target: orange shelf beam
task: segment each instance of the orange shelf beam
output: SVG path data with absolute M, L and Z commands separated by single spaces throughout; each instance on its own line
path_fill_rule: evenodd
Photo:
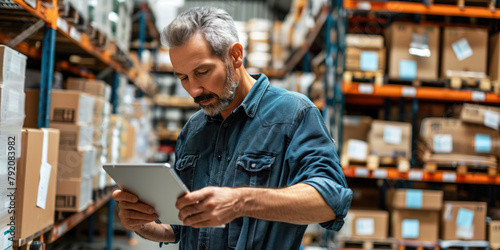
M 419 87 L 415 89 L 415 96 L 417 99 L 428 100 L 456 102 L 463 102 L 470 101 L 487 103 L 492 104 L 500 104 L 500 96 L 494 93 L 490 93 L 478 91 L 464 90 L 459 90 L 435 87 Z M 403 95 L 404 88 L 410 89 L 414 87 L 395 85 L 385 85 L 379 86 L 368 83 L 367 84 L 357 83 L 351 83 L 343 82 L 343 93 L 349 96 L 368 96 L 386 98 L 412 97 L 414 96 Z M 368 87 L 368 92 L 365 90 L 360 90 L 364 87 Z
M 421 14 L 436 15 L 459 16 L 486 18 L 500 19 L 500 10 L 491 11 L 489 8 L 485 7 L 465 6 L 462 10 L 456 5 L 432 4 L 434 5 L 428 6 L 422 3 L 390 1 L 384 2 L 371 2 L 351 0 L 344 0 L 344 8 L 347 10 L 358 10 L 381 11 L 392 12 Z
M 434 173 L 428 173 L 421 169 L 413 169 L 407 173 L 403 173 L 394 168 L 383 168 L 375 170 L 369 170 L 365 167 L 351 166 L 343 169 L 345 177 L 358 178 L 372 178 L 383 179 L 406 180 L 430 182 L 462 183 L 475 184 L 489 184 L 500 185 L 500 175 L 493 177 L 486 175 L 488 174 L 474 173 L 470 173 L 463 175 L 459 175 L 455 172 L 447 171 L 449 172 L 442 171 L 438 171 Z

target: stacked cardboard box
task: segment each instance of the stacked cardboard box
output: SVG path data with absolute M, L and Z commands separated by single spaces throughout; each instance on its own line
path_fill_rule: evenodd
M 23 129 L 22 134 L 22 155 L 18 162 L 17 187 L 15 200 L 16 204 L 15 222 L 16 226 L 14 239 L 17 240 L 25 239 L 46 228 L 54 224 L 54 219 L 56 199 L 56 188 L 58 172 L 59 136 L 59 131 L 55 129 Z
M 387 239 L 388 235 L 389 223 L 389 214 L 387 211 L 373 210 L 359 210 L 351 209 L 346 217 L 344 225 L 340 232 L 343 237 L 354 237 L 357 239 L 380 239 L 382 240 Z
M 431 26 L 417 25 L 409 23 L 395 22 L 388 30 L 386 36 L 386 42 L 389 49 L 389 56 L 388 77 L 391 79 L 414 80 L 416 79 L 421 80 L 434 81 L 438 80 L 439 62 L 439 44 L 440 34 L 438 26 Z
M 498 221 L 491 221 L 489 225 L 488 239 L 490 244 L 491 248 L 500 248 L 500 221 L 496 220 Z
M 445 240 L 477 240 L 482 241 L 486 240 L 486 220 L 487 206 L 485 202 L 453 202 L 449 201 L 444 203 L 443 207 L 441 223 L 441 234 L 440 239 Z
M 449 78 L 454 76 L 465 77 L 471 76 L 475 78 L 482 78 L 486 77 L 488 52 L 488 31 L 485 29 L 453 27 L 445 27 L 443 35 L 443 48 L 441 70 L 442 78 Z
M 491 155 L 500 156 L 500 136 L 498 131 L 482 125 L 476 124 L 470 124 L 464 123 L 458 119 L 450 118 L 427 118 L 422 121 L 420 135 L 421 139 L 427 148 L 433 153 L 452 153 L 468 155 L 490 156 Z
M 343 139 L 342 155 L 341 157 L 343 161 L 342 166 L 345 167 L 346 161 L 362 162 L 366 162 L 369 153 L 368 140 L 368 135 L 371 125 L 372 120 L 371 117 L 365 116 L 344 116 L 343 121 L 343 130 L 342 141 Z
M 57 189 L 56 206 L 56 210 L 61 211 L 70 211 L 75 212 L 84 210 L 92 201 L 91 177 L 89 173 L 92 171 L 95 161 L 89 161 L 88 157 L 94 157 L 95 149 L 93 146 L 93 113 L 95 102 L 93 97 L 81 91 L 67 90 L 53 90 L 51 104 L 51 120 L 50 127 L 55 128 L 60 130 L 60 138 L 59 170 Z
M 412 189 L 397 189 L 393 194 L 388 196 L 392 201 L 391 205 L 392 211 L 392 236 L 398 240 L 411 240 L 423 242 L 436 243 L 439 235 L 439 216 L 442 205 L 443 195 L 443 191 L 436 191 Z
M 383 36 L 377 35 L 355 34 L 348 34 L 346 37 L 346 49 L 345 70 L 350 71 L 379 71 L 384 72 L 386 60 L 385 59 L 385 53 L 384 40 Z
M 13 202 L 9 195 L 13 191 L 8 188 L 15 188 L 16 184 L 15 180 L 16 176 L 16 161 L 21 155 L 21 148 L 22 144 L 21 137 L 21 132 L 23 121 L 25 116 L 24 109 L 25 95 L 23 91 L 25 84 L 26 57 L 18 52 L 0 44 L 0 153 L 0 167 L 3 171 L 0 171 L 0 204 L 6 204 L 5 208 L 0 211 L 0 232 L 2 236 L 0 238 L 0 245 L 6 248 L 12 246 L 12 242 L 8 238 L 14 235 L 14 228 L 7 224 L 16 224 L 11 218 L 14 211 L 10 208 Z
M 262 19 L 252 19 L 248 21 L 247 26 L 249 32 L 248 35 L 248 51 L 247 62 L 249 68 L 264 69 L 270 68 L 272 56 L 271 43 L 271 38 L 272 22 L 268 20 Z
M 412 135 L 411 124 L 398 122 L 376 120 L 372 122 L 371 128 L 368 137 L 369 146 L 372 154 L 382 157 L 399 158 L 409 159 L 411 156 L 411 139 Z

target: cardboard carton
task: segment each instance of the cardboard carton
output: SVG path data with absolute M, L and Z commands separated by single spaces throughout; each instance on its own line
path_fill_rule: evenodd
M 70 179 L 58 179 L 57 183 L 56 200 L 56 211 L 75 212 L 79 212 L 84 210 L 91 204 L 92 200 L 92 178 L 72 178 Z
M 489 225 L 489 228 L 488 239 L 491 246 L 492 247 L 496 247 L 497 249 L 499 245 L 500 247 L 500 221 L 491 221 Z
M 452 76 L 460 76 L 465 73 L 472 74 L 479 78 L 486 77 L 487 69 L 487 65 L 488 33 L 487 29 L 452 27 L 445 27 L 443 32 L 443 49 L 441 69 L 441 74 L 443 78 L 448 78 Z
M 16 221 L 15 240 L 24 239 L 54 224 L 55 199 L 58 167 L 59 131 L 54 129 L 23 129 L 22 134 L 22 155 L 18 162 L 16 182 L 17 186 L 16 195 L 16 210 L 15 217 Z M 45 159 L 47 164 L 40 164 Z M 42 156 L 45 152 L 45 157 Z
M 49 127 L 58 129 L 61 131 L 60 140 L 60 148 L 62 149 L 85 150 L 90 149 L 93 144 L 93 127 L 89 126 L 68 124 L 62 123 L 51 122 Z
M 39 109 L 38 111 L 39 103 L 39 90 L 37 89 L 25 89 L 25 118 L 24 122 L 23 127 L 30 128 L 37 128 L 38 126 L 38 116 Z
M 92 123 L 94 108 L 94 99 L 90 95 L 80 92 L 76 91 L 62 90 L 53 90 L 52 93 L 50 113 L 50 120 L 56 122 L 65 122 L 69 123 L 86 125 Z
M 352 139 L 363 141 L 368 141 L 368 135 L 372 122 L 372 118 L 368 116 L 349 116 L 347 115 L 343 117 L 343 129 L 342 140 L 345 141 Z
M 496 107 L 481 105 L 476 104 L 464 103 L 464 104 L 460 113 L 460 119 L 465 122 L 470 123 L 479 124 L 498 130 L 499 126 L 500 108 Z
M 24 55 L 4 45 L 0 45 L 0 86 L 8 85 L 19 89 L 23 89 L 26 71 L 26 63 L 27 57 Z
M 386 239 L 388 236 L 389 218 L 389 214 L 387 211 L 373 210 L 355 210 L 351 209 L 348 214 L 345 221 L 346 221 L 341 231 L 341 234 L 346 237 L 352 237 L 365 239 Z
M 416 79 L 433 81 L 438 80 L 438 65 L 440 51 L 439 48 L 440 32 L 438 26 L 417 25 L 409 23 L 395 22 L 388 29 L 386 35 L 386 41 L 389 52 L 388 77 L 392 79 L 412 80 Z M 410 54 L 410 48 L 415 48 L 417 53 Z M 421 52 L 417 49 L 422 47 Z
M 411 147 L 412 129 L 411 124 L 398 122 L 376 120 L 372 122 L 371 129 L 368 138 L 369 147 L 372 154 L 384 157 L 392 157 L 394 158 L 401 157 L 409 159 L 411 155 Z
M 490 41 L 490 45 L 488 53 L 490 57 L 489 60 L 489 72 L 490 80 L 495 81 L 500 81 L 500 33 L 496 33 L 495 35 L 491 36 Z
M 104 81 L 92 79 L 78 78 L 68 78 L 66 85 L 66 89 L 70 90 L 74 90 L 82 92 L 98 97 L 104 97 L 105 95 L 105 88 L 106 84 Z
M 392 211 L 392 236 L 397 240 L 411 240 L 432 243 L 436 243 L 438 239 L 439 229 L 439 211 L 411 210 L 398 210 L 400 209 Z
M 388 197 L 392 196 L 391 201 L 392 199 L 391 206 L 394 209 L 406 209 L 425 210 L 440 211 L 442 207 L 443 197 L 443 191 L 437 190 L 431 190 L 409 189 L 397 189 L 390 195 Z
M 486 240 L 486 220 L 487 206 L 485 202 L 452 202 L 448 201 L 444 203 L 441 222 L 441 235 L 440 239 L 445 240 Z
M 25 94 L 22 88 L 20 89 L 6 85 L 0 87 L 0 123 L 9 123 L 21 121 L 23 120 L 25 115 L 24 111 L 25 99 Z
M 60 150 L 59 154 L 58 163 L 59 168 L 58 173 L 58 179 L 83 178 L 90 178 L 94 169 L 96 150 L 93 148 L 88 150 Z
M 500 156 L 500 136 L 498 131 L 481 125 L 473 124 L 468 124 L 462 123 L 459 119 L 447 118 L 427 118 L 422 121 L 420 133 L 420 136 L 426 147 L 434 153 L 451 153 L 486 156 L 493 155 Z

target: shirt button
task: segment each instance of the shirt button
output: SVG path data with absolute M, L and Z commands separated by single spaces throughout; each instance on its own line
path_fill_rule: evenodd
M 256 166 L 255 162 L 254 164 L 253 162 L 251 165 L 251 168 L 255 168 Z
M 220 162 L 221 159 L 221 155 L 218 155 L 217 158 Z

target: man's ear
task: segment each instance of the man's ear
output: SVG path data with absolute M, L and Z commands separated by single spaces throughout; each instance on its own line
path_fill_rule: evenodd
M 231 62 L 232 61 L 235 68 L 240 68 L 243 62 L 243 48 L 241 44 L 239 43 L 235 43 L 230 47 L 229 51 L 230 55 Z

